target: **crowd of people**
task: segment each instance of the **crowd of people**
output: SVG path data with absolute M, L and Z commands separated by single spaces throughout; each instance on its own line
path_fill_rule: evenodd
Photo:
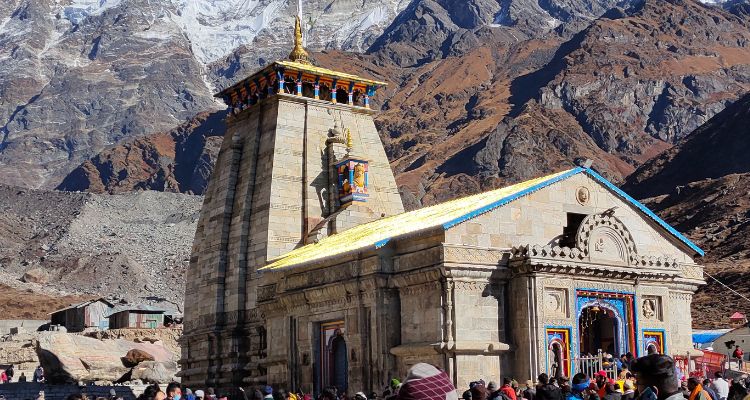
M 471 382 L 466 390 L 457 390 L 446 372 L 432 365 L 420 363 L 413 366 L 404 380 L 393 379 L 383 392 L 366 394 L 360 391 L 351 396 L 333 387 L 324 388 L 315 400 L 460 400 L 545 400 L 750 400 L 750 379 L 725 379 L 719 371 L 710 380 L 683 376 L 671 356 L 652 354 L 638 359 L 623 357 L 622 369 L 616 379 L 612 379 L 606 370 L 597 371 L 592 378 L 580 372 L 571 378 L 561 376 L 551 377 L 544 373 L 539 375 L 536 381 L 528 380 L 522 385 L 510 378 L 504 378 L 501 385 L 481 379 Z M 217 391 L 212 388 L 197 390 L 182 387 L 178 382 L 172 382 L 163 391 L 159 385 L 149 385 L 137 400 L 276 400 L 314 400 L 311 394 L 289 392 L 269 386 L 247 389 L 240 388 L 232 394 Z M 70 395 L 69 400 L 87 400 L 84 394 Z M 109 399 L 99 397 L 95 400 L 121 400 L 113 390 Z
M 457 391 L 447 373 L 432 365 L 421 363 L 412 367 L 403 382 L 394 378 L 383 392 L 366 394 L 360 391 L 351 396 L 332 387 L 324 388 L 316 400 L 564 400 L 750 400 L 749 392 L 750 380 L 726 380 L 719 371 L 710 379 L 700 380 L 694 377 L 685 377 L 669 355 L 650 354 L 637 360 L 631 355 L 624 355 L 617 360 L 621 368 L 615 380 L 604 370 L 599 371 L 592 377 L 579 373 L 570 378 L 560 376 L 552 378 L 546 374 L 539 375 L 536 381 L 528 380 L 522 385 L 511 378 L 504 378 L 499 386 L 493 381 L 476 380 L 470 383 L 468 388 Z M 138 400 L 228 400 L 232 398 L 227 394 L 217 393 L 212 389 L 192 391 L 173 382 L 163 392 L 154 384 Z M 310 394 L 294 393 L 265 386 L 256 389 L 240 390 L 244 400 L 313 400 Z

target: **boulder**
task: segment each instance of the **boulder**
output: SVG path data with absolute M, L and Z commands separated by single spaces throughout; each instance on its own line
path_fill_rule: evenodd
M 137 343 L 122 339 L 100 340 L 84 336 L 55 332 L 42 332 L 39 336 L 37 346 L 37 354 L 41 364 L 44 368 L 46 377 L 53 383 L 70 382 L 93 382 L 98 380 L 113 381 L 118 381 L 125 375 L 130 372 L 130 367 L 124 365 L 122 360 L 130 351 L 135 349 L 140 350 L 151 356 L 155 361 L 162 362 L 176 361 L 178 357 L 163 346 L 149 343 Z
M 176 377 L 177 369 L 177 363 L 173 361 L 166 362 L 150 361 L 145 361 L 132 368 L 130 380 L 140 380 L 145 383 L 154 384 L 166 384 L 179 379 Z
M 48 277 L 47 272 L 40 268 L 34 268 L 25 272 L 21 278 L 21 281 L 28 283 L 33 283 L 44 284 L 48 282 Z
M 155 361 L 154 357 L 146 351 L 138 349 L 130 349 L 127 353 L 122 359 L 123 364 L 128 367 L 133 367 L 144 361 Z

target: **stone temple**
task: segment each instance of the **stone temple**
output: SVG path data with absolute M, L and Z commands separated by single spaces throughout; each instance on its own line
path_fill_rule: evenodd
M 185 385 L 228 388 L 266 383 L 279 387 L 317 393 L 329 384 L 350 392 L 380 391 L 392 377 L 404 377 L 410 365 L 426 361 L 446 370 L 459 388 L 480 377 L 496 380 L 508 375 L 522 381 L 543 372 L 572 376 L 579 367 L 576 359 L 582 354 L 606 351 L 612 354 L 658 352 L 681 355 L 691 349 L 691 298 L 703 279 L 702 267 L 693 260 L 704 252 L 659 217 L 588 167 L 577 167 L 483 193 L 404 213 L 398 189 L 373 121 L 369 100 L 384 83 L 311 65 L 302 46 L 298 20 L 295 45 L 289 60 L 277 61 L 218 94 L 230 107 L 224 141 L 207 191 L 196 234 L 188 274 L 181 365 Z

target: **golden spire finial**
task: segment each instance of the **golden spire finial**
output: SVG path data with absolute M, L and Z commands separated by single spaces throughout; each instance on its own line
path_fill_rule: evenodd
M 296 15 L 295 22 L 295 28 L 294 47 L 289 56 L 290 60 L 304 64 L 311 64 L 309 60 L 308 54 L 304 48 L 302 43 L 303 43 L 301 23 L 300 17 Z
M 346 146 L 349 151 L 353 148 L 353 142 L 351 133 L 349 129 L 347 127 L 346 132 Z

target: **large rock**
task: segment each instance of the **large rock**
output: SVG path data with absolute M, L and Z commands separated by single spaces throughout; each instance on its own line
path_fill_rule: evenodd
M 152 356 L 155 361 L 164 362 L 176 361 L 177 356 L 160 344 L 138 343 L 121 339 L 109 340 L 99 340 L 83 336 L 54 332 L 44 332 L 39 335 L 37 351 L 41 364 L 44 368 L 47 378 L 52 382 L 92 382 L 98 380 L 117 381 L 131 370 L 123 364 L 122 358 L 130 351 L 134 349 L 141 350 Z
M 43 269 L 39 268 L 35 268 L 27 271 L 22 276 L 21 280 L 26 283 L 33 283 L 44 284 L 48 282 L 48 275 Z
M 176 376 L 177 370 L 177 363 L 173 361 L 166 362 L 148 361 L 144 361 L 132 369 L 131 376 L 131 380 L 139 379 L 145 383 L 149 383 L 164 384 L 169 383 L 178 379 Z
M 122 358 L 123 364 L 128 367 L 133 367 L 144 361 L 154 361 L 154 357 L 150 354 L 145 351 L 138 349 L 133 349 L 128 351 L 125 357 Z

